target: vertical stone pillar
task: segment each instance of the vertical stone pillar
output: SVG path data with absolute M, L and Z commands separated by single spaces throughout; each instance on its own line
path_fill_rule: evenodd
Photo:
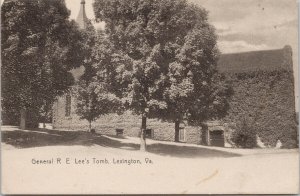
M 26 109 L 22 108 L 20 112 L 20 129 L 24 130 L 25 128 L 26 130 Z
M 210 138 L 210 130 L 208 128 L 207 133 L 207 145 L 210 146 L 211 145 Z

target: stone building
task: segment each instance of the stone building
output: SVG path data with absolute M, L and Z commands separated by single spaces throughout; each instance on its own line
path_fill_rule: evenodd
M 233 90 L 233 97 L 229 100 L 230 108 L 226 117 L 217 121 L 212 121 L 204 123 L 202 127 L 196 127 L 190 126 L 184 122 L 180 125 L 179 141 L 184 142 L 198 144 L 220 146 L 231 146 L 230 135 L 235 126 L 243 119 L 247 118 L 251 122 L 253 127 L 257 130 L 257 135 L 266 146 L 275 146 L 278 140 L 288 147 L 290 145 L 295 145 L 297 134 L 296 126 L 293 71 L 292 60 L 292 51 L 290 46 L 286 46 L 281 49 L 228 54 L 221 55 L 218 65 L 219 72 L 224 73 L 228 80 L 230 80 Z M 129 136 L 138 136 L 140 131 L 141 121 L 141 117 L 134 115 L 129 111 L 122 115 L 112 114 L 105 115 L 94 122 L 93 127 L 98 133 L 116 135 L 116 129 L 123 130 L 123 134 Z M 75 111 L 76 100 L 68 94 L 58 98 L 53 107 L 53 128 L 72 130 L 87 130 L 88 122 L 84 120 L 80 120 Z M 165 122 L 155 119 L 148 119 L 147 124 L 148 131 L 147 133 L 148 137 L 158 140 L 175 141 L 175 135 L 174 123 Z M 86 17 L 84 8 L 85 2 L 82 0 L 80 12 L 77 20 L 80 27 L 85 28 Z

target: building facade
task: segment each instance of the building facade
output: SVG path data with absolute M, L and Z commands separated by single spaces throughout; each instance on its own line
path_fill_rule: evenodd
M 233 145 L 230 139 L 230 135 L 236 127 L 237 124 L 246 119 L 256 131 L 257 135 L 266 146 L 275 146 L 279 139 L 285 147 L 290 147 L 297 144 L 297 138 L 294 87 L 294 83 L 292 59 L 292 50 L 290 46 L 286 46 L 281 49 L 228 54 L 221 55 L 218 65 L 219 72 L 223 73 L 230 82 L 233 89 L 233 95 L 229 101 L 230 108 L 226 117 L 217 121 L 204 122 L 203 126 L 190 126 L 184 122 L 181 123 L 179 135 L 179 141 L 184 142 L 198 144 L 229 147 Z M 101 117 L 93 123 L 93 127 L 98 133 L 113 135 L 117 134 L 117 130 L 122 130 L 123 135 L 138 137 L 140 132 L 141 122 L 141 117 L 133 114 L 128 111 L 122 115 L 114 114 L 109 114 Z M 58 98 L 53 107 L 53 127 L 58 129 L 75 130 L 87 130 L 88 122 L 80 119 L 75 113 L 76 101 L 71 95 L 66 95 Z M 155 119 L 149 119 L 147 122 L 147 136 L 157 140 L 175 141 L 175 124 L 171 122 L 165 122 Z M 77 20 L 80 27 L 85 28 L 86 17 L 84 8 L 85 2 L 81 0 L 81 9 Z

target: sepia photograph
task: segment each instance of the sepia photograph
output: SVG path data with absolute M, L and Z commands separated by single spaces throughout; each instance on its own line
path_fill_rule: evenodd
M 83 195 L 90 194 L 299 194 L 299 130 L 298 1 L 294 0 L 1 0 L 1 194 L 7 195 L 26 194 L 44 195 L 55 194 Z

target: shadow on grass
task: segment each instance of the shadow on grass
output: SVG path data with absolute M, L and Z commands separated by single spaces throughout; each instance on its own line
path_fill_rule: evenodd
M 123 143 L 117 140 L 111 139 L 107 137 L 102 136 L 101 134 L 82 131 L 65 131 L 57 130 L 41 129 L 25 130 L 15 129 L 17 130 L 5 131 L 1 131 L 2 141 L 4 143 L 12 145 L 17 148 L 28 148 L 32 147 L 53 146 L 59 145 L 66 146 L 77 145 L 90 146 L 95 144 L 106 147 L 112 147 L 119 148 L 124 147 L 129 147 L 132 149 L 138 149 L 139 146 L 136 144 L 127 143 Z M 121 137 L 118 139 L 122 139 Z
M 203 157 L 231 157 L 242 156 L 238 154 L 237 154 L 214 149 L 203 148 L 199 147 L 187 146 L 180 146 L 169 144 L 164 144 L 158 143 L 156 144 L 152 144 L 148 146 L 147 147 L 148 152 L 161 155 L 168 156 L 180 157 L 184 158 Z
M 120 148 L 128 150 L 139 150 L 139 144 L 129 143 L 119 141 L 113 138 L 124 139 L 124 137 L 120 136 L 104 136 L 100 134 L 96 133 L 92 133 L 81 131 L 69 131 L 53 130 L 45 129 L 23 130 L 16 129 L 8 131 L 1 131 L 2 141 L 4 143 L 9 144 L 17 148 L 26 148 L 48 146 L 55 146 L 59 145 L 63 146 L 80 145 L 86 146 L 97 145 L 104 146 L 102 147 Z M 156 143 L 147 145 L 148 152 L 161 155 L 168 156 L 191 158 L 194 157 L 229 157 L 240 156 L 240 155 L 233 153 L 226 152 L 219 150 L 203 148 L 199 147 L 187 146 L 180 146 L 169 144 Z

